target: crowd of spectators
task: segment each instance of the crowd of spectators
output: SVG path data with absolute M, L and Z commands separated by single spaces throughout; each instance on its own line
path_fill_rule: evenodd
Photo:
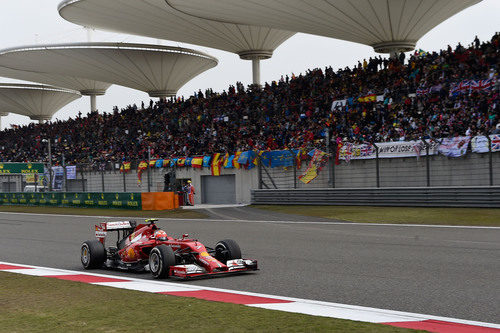
M 0 157 L 2 161 L 46 161 L 47 153 L 45 139 L 52 139 L 52 163 L 61 163 L 64 157 L 66 164 L 116 162 L 147 158 L 149 152 L 153 157 L 192 156 L 257 149 L 261 150 L 304 147 L 325 148 L 327 136 L 332 142 L 342 140 L 354 143 L 408 140 L 423 138 L 440 138 L 459 135 L 489 134 L 496 130 L 499 119 L 499 105 L 498 82 L 488 90 L 473 90 L 458 94 L 452 92 L 453 85 L 464 80 L 496 79 L 499 66 L 499 52 L 500 36 L 497 32 L 490 41 L 481 43 L 477 38 L 468 48 L 460 45 L 432 53 L 416 52 L 407 58 L 403 53 L 393 58 L 376 57 L 361 61 L 353 68 L 348 67 L 335 71 L 331 68 L 309 70 L 305 75 L 285 76 L 261 87 L 251 86 L 245 88 L 240 82 L 219 94 L 210 90 L 197 92 L 189 98 L 165 100 L 140 106 L 133 105 L 120 110 L 116 106 L 112 112 L 93 112 L 73 119 L 21 126 L 0 132 Z M 357 98 L 376 94 L 379 101 L 360 102 Z M 333 109 L 332 102 L 345 100 Z M 417 90 L 426 90 L 426 94 L 416 94 Z

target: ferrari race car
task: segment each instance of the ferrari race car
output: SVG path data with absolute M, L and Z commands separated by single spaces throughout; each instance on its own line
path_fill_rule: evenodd
M 241 251 L 235 240 L 227 239 L 219 241 L 213 249 L 205 246 L 197 240 L 188 238 L 187 234 L 183 235 L 181 239 L 177 239 L 170 236 L 156 225 L 157 219 L 148 219 L 145 224 L 138 224 L 134 221 L 103 222 L 95 226 L 95 233 L 97 240 L 89 240 L 82 243 L 81 250 L 81 261 L 84 268 L 88 269 L 105 267 L 140 271 L 149 270 L 154 278 L 175 277 L 185 279 L 245 272 L 258 270 L 257 260 L 241 259 Z M 117 242 L 111 246 L 107 246 L 107 236 L 110 231 L 117 232 Z

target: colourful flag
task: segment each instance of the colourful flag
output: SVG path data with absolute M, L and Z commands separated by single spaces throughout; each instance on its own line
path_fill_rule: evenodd
M 122 166 L 120 166 L 120 172 L 125 173 L 129 172 L 131 168 L 131 162 L 123 162 Z
M 177 161 L 177 165 L 178 167 L 182 167 L 185 166 L 185 158 L 179 158 Z
M 203 162 L 202 166 L 205 167 L 211 167 L 211 163 L 210 165 L 211 159 L 213 157 L 209 156 L 204 156 L 203 158 Z
M 150 160 L 149 163 L 149 167 L 153 168 L 154 167 L 155 167 L 156 162 L 156 158 L 155 160 Z
M 148 163 L 145 161 L 141 161 L 138 166 L 138 170 L 141 171 L 143 171 L 148 168 Z
M 161 159 L 157 159 L 159 160 L 156 160 L 155 166 L 156 168 L 160 168 L 163 167 L 163 161 L 165 160 Z
M 191 166 L 194 168 L 202 168 L 203 162 L 203 157 L 194 157 L 191 162 Z
M 224 167 L 224 168 L 229 169 L 234 168 L 233 162 L 235 155 L 230 155 L 226 154 L 227 157 L 225 158 Z
M 137 177 L 138 175 L 138 186 L 140 186 L 142 182 L 142 175 L 143 171 L 147 169 L 148 167 L 148 163 L 145 161 L 141 161 L 138 166 Z
M 255 161 L 256 161 L 257 154 L 256 152 L 251 150 L 252 151 L 246 151 L 241 153 L 238 159 L 238 163 L 243 167 L 246 169 L 250 169 L 256 166 L 257 165 Z
M 221 160 L 221 167 L 224 168 L 226 164 L 229 157 L 229 155 L 227 152 Z
M 315 149 L 309 153 L 313 153 L 313 156 L 304 174 L 299 176 L 299 180 L 306 184 L 310 183 L 313 180 L 317 177 L 318 173 L 327 162 L 327 153 L 323 152 L 318 149 Z
M 222 160 L 223 159 L 219 156 L 222 154 L 218 153 L 217 153 L 213 155 L 213 157 L 211 166 L 211 170 L 212 176 L 220 176 L 220 168 Z
M 377 98 L 376 94 L 372 94 L 364 96 L 358 98 L 358 101 L 362 103 L 375 102 Z
M 170 159 L 164 159 L 163 162 L 163 167 L 169 167 L 170 165 Z
M 241 152 L 236 152 L 233 159 L 233 166 L 237 169 L 241 168 L 240 167 L 240 164 L 238 162 L 239 157 L 241 154 Z

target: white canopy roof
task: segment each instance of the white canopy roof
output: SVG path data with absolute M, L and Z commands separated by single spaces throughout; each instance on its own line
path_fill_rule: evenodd
M 208 19 L 244 24 L 250 24 L 307 33 L 315 34 L 373 46 L 377 52 L 409 51 L 413 49 L 417 41 L 431 29 L 462 10 L 477 3 L 482 0 L 166 0 L 172 7 L 189 14 Z
M 45 73 L 40 73 L 28 71 L 16 70 L 4 67 L 0 67 L 0 77 L 4 77 L 14 79 L 34 82 L 41 83 L 57 87 L 66 88 L 72 90 L 78 91 L 83 95 L 104 95 L 106 91 L 112 83 L 108 83 L 76 77 Z
M 197 75 L 217 65 L 217 59 L 204 53 L 188 49 L 153 45 L 117 43 L 79 43 L 75 44 L 39 45 L 0 50 L 0 66 L 7 67 L 11 69 L 78 77 L 120 85 L 147 92 L 152 97 L 163 97 L 175 95 L 182 86 Z
M 277 47 L 294 34 L 293 32 L 248 25 L 224 23 L 202 19 L 185 14 L 174 9 L 164 0 L 65 0 L 59 6 L 59 13 L 65 20 L 84 26 L 113 31 L 120 32 L 205 46 L 223 50 L 238 54 L 245 59 L 252 59 L 252 55 L 256 55 L 262 59 L 269 58 Z
M 0 84 L 0 113 L 3 114 L 10 112 L 27 116 L 34 120 L 50 120 L 54 114 L 67 104 L 81 97 L 79 93 L 75 91 L 42 85 L 20 84 Z

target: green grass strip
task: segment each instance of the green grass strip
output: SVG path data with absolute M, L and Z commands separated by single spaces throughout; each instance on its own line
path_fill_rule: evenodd
M 326 218 L 352 222 L 375 223 L 414 224 L 448 225 L 471 226 L 500 226 L 500 209 L 478 208 L 442 208 L 408 207 L 378 207 L 356 206 L 320 206 L 298 205 L 255 205 L 251 207 L 282 213 Z
M 133 291 L 41 277 L 26 276 L 10 273 L 0 272 L 0 331 L 5 332 L 384 332 L 416 332 L 411 330 L 382 325 L 298 314 L 248 307 L 241 305 L 206 301 L 202 300 Z
M 23 206 L 0 206 L 0 212 L 36 213 L 39 214 L 53 214 L 74 215 L 97 216 L 137 217 L 171 218 L 188 219 L 200 219 L 205 218 L 208 216 L 198 210 L 186 210 L 180 209 L 160 211 L 142 211 L 123 209 L 110 209 L 88 208 L 78 208 L 56 207 L 45 207 Z

